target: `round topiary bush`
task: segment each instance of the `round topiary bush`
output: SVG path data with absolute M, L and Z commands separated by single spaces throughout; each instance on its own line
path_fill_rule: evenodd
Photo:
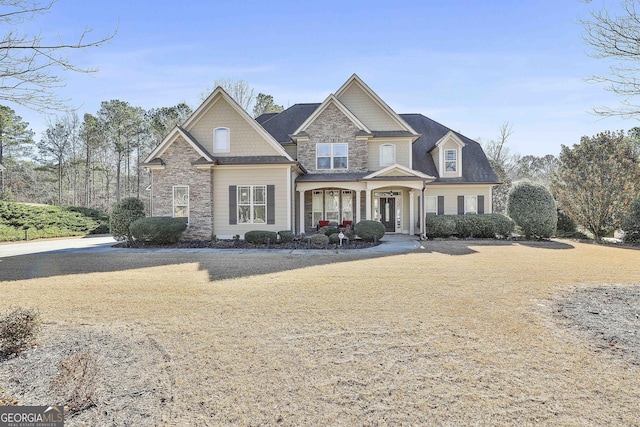
M 130 244 L 133 240 L 129 228 L 132 223 L 138 219 L 145 217 L 145 208 L 143 202 L 136 198 L 132 197 L 123 199 L 115 205 L 110 216 L 109 225 L 112 236 L 118 241 L 127 240 Z
M 381 222 L 369 220 L 364 220 L 357 223 L 354 228 L 355 234 L 365 241 L 370 242 L 376 240 L 380 240 L 384 236 L 385 232 L 385 226 Z
M 277 242 L 277 234 L 276 232 L 260 230 L 253 230 L 248 232 L 244 234 L 244 239 L 247 243 L 256 244 L 265 244 L 269 243 L 274 244 Z
M 320 248 L 320 247 L 324 248 L 325 247 L 329 244 L 329 237 L 324 234 L 315 234 L 310 237 L 310 242 L 312 246 Z
M 539 238 L 548 238 L 555 234 L 558 219 L 556 203 L 552 195 L 544 186 L 524 182 L 518 185 L 509 193 L 507 211 L 508 216 L 511 217 L 520 228 L 527 239 L 534 237 Z
M 625 243 L 640 244 L 640 197 L 638 195 L 632 203 L 629 209 L 623 218 L 621 224 L 621 228 L 624 232 L 624 237 L 623 239 Z
M 131 233 L 135 240 L 144 244 L 159 245 L 176 243 L 187 227 L 187 223 L 180 219 L 169 217 L 145 217 L 137 220 L 132 223 L 129 228 Z

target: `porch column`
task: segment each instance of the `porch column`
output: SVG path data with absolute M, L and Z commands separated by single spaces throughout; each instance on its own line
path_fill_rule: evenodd
M 356 192 L 356 212 L 355 221 L 354 225 L 361 221 L 361 191 L 359 190 L 357 191 Z
M 371 205 L 371 190 L 367 189 L 366 192 L 366 220 L 371 220 L 372 218 Z
M 410 210 L 410 218 L 409 235 L 414 235 L 415 233 L 415 206 L 416 190 L 411 190 L 409 193 L 410 197 L 409 198 L 410 204 L 409 208 Z
M 299 234 L 305 233 L 306 232 L 305 227 L 305 199 L 304 194 L 306 193 L 302 190 L 298 190 L 299 196 Z
M 420 230 L 421 239 L 425 238 L 426 232 L 426 204 L 425 189 L 424 187 L 421 191 L 421 210 L 419 214 L 420 216 L 420 222 L 421 232 Z

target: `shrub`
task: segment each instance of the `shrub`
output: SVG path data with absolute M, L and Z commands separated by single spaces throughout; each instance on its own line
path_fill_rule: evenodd
M 280 237 L 279 243 L 290 243 L 294 241 L 295 237 L 295 235 L 293 231 L 289 230 L 282 230 L 284 231 L 280 231 L 277 233 Z
M 62 360 L 58 364 L 58 371 L 56 375 L 52 380 L 50 384 L 50 389 L 61 398 L 70 413 L 73 414 L 96 405 L 96 401 L 101 390 L 104 379 L 102 372 L 102 368 L 94 354 L 88 350 L 80 353 L 75 353 Z
M 329 243 L 329 237 L 324 234 L 315 234 L 310 237 L 310 242 L 312 246 L 317 247 L 326 247 Z
M 145 210 L 143 202 L 136 198 L 130 197 L 122 200 L 115 205 L 112 211 L 109 222 L 111 233 L 115 239 L 121 241 L 126 239 L 130 244 L 133 240 L 129 229 L 130 225 L 139 218 L 145 217 Z
M 40 329 L 40 316 L 37 311 L 18 307 L 10 309 L 0 320 L 0 360 L 18 353 L 35 341 L 37 335 Z
M 183 220 L 170 217 L 145 217 L 138 219 L 131 224 L 129 228 L 131 234 L 135 240 L 144 244 L 148 243 L 153 245 L 172 244 L 177 242 L 188 226 Z
M 499 236 L 505 238 L 510 237 L 513 232 L 515 228 L 515 224 L 513 220 L 505 215 L 501 214 L 489 214 L 484 217 L 490 217 L 493 224 L 495 236 Z
M 518 185 L 511 190 L 508 200 L 507 213 L 521 229 L 527 240 L 533 237 L 540 238 L 550 238 L 555 232 L 557 224 L 557 210 L 555 201 L 552 195 L 544 186 L 524 182 Z
M 455 221 L 452 216 L 446 215 L 441 215 L 435 216 L 431 215 L 426 217 L 425 225 L 426 231 L 426 237 L 433 239 L 434 238 L 444 238 L 452 236 L 456 233 L 456 225 Z
M 355 234 L 361 238 L 362 240 L 370 242 L 370 241 L 379 240 L 384 236 L 385 232 L 385 226 L 381 222 L 369 220 L 364 220 L 357 223 L 354 228 Z
M 640 244 L 640 194 L 632 203 L 629 209 L 623 218 L 621 224 L 621 228 L 624 232 L 624 243 Z
M 276 232 L 260 230 L 253 230 L 248 232 L 244 234 L 244 239 L 247 243 L 256 244 L 266 244 L 270 242 L 274 244 L 277 242 L 277 234 Z

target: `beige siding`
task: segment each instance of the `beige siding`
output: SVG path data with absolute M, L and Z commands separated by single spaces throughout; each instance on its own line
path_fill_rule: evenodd
M 198 120 L 190 126 L 187 130 L 204 147 L 215 156 L 265 156 L 282 155 L 260 134 L 232 107 L 223 98 L 219 98 L 211 108 Z M 213 153 L 213 130 L 218 127 L 225 127 L 230 129 L 230 153 Z
M 444 205 L 445 215 L 455 215 L 458 213 L 457 209 L 458 205 L 457 204 L 458 196 L 473 195 L 483 195 L 485 199 L 484 206 L 485 212 L 486 214 L 491 213 L 491 185 L 427 185 L 425 192 L 425 196 L 444 196 Z
M 380 106 L 357 84 L 352 84 L 345 92 L 340 95 L 339 100 L 361 121 L 371 130 L 405 130 Z
M 289 228 L 287 222 L 287 199 L 290 195 L 287 189 L 287 178 L 290 173 L 289 167 L 262 167 L 258 165 L 250 168 L 214 168 L 214 211 L 214 234 L 219 238 L 230 238 L 238 234 L 242 237 L 246 231 L 253 230 L 282 231 Z M 275 224 L 229 224 L 229 189 L 230 185 L 275 185 Z
M 410 153 L 412 148 L 412 144 L 410 140 L 396 142 L 398 141 L 379 139 L 374 139 L 369 142 L 368 157 L 369 171 L 375 171 L 383 169 L 388 166 L 380 166 L 380 146 L 386 144 L 391 144 L 395 145 L 396 159 L 395 163 L 399 164 L 406 167 L 411 168 L 410 159 Z

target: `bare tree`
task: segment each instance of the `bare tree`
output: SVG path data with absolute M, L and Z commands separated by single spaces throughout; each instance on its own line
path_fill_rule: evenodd
M 618 107 L 598 107 L 593 110 L 599 115 L 630 117 L 637 116 L 640 112 L 640 106 L 634 101 L 634 97 L 640 94 L 640 33 L 640 16 L 637 9 L 636 0 L 622 0 L 621 16 L 614 16 L 606 9 L 592 11 L 590 19 L 581 21 L 584 27 L 584 40 L 592 49 L 591 55 L 596 58 L 615 59 L 615 64 L 611 66 L 609 75 L 591 77 L 591 82 L 604 83 L 609 91 L 621 96 L 622 100 Z
M 39 111 L 50 110 L 67 110 L 66 104 L 67 100 L 61 99 L 53 90 L 63 86 L 64 79 L 59 72 L 72 71 L 82 73 L 95 73 L 97 68 L 83 68 L 75 66 L 66 56 L 70 51 L 100 46 L 114 37 L 115 33 L 93 40 L 89 39 L 91 29 L 85 28 L 76 41 L 68 43 L 63 40 L 52 42 L 43 39 L 41 35 L 23 34 L 19 29 L 20 25 L 32 20 L 36 15 L 48 13 L 57 0 L 51 0 L 43 4 L 30 0 L 0 0 L 0 23 L 6 32 L 0 41 L 0 101 L 7 101 Z
M 219 85 L 228 94 L 247 112 L 255 99 L 255 89 L 250 86 L 248 82 L 244 80 L 222 79 L 218 79 L 213 83 L 216 89 Z M 201 98 L 203 102 L 210 94 L 213 90 L 209 87 L 205 92 L 201 93 Z
M 513 125 L 505 121 L 499 128 L 499 137 L 495 140 L 491 140 L 482 144 L 490 164 L 496 173 L 502 184 L 496 186 L 493 191 L 492 204 L 494 213 L 506 213 L 507 198 L 512 186 L 512 177 L 517 167 L 519 156 L 516 154 L 511 154 L 509 147 L 507 147 L 508 139 L 513 133 Z

